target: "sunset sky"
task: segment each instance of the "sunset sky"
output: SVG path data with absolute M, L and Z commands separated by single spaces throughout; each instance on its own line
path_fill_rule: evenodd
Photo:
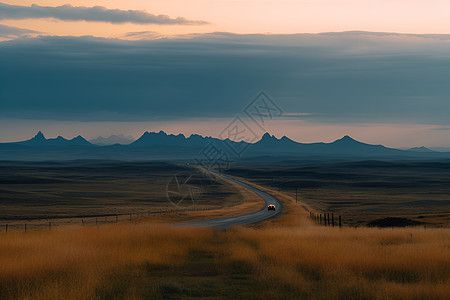
M 431 146 L 450 146 L 450 1 L 356 0 L 252 0 L 245 1 L 185 0 L 148 1 L 144 0 L 98 0 L 54 1 L 0 0 L 0 142 L 14 141 L 29 138 L 41 129 L 49 138 L 61 135 L 69 138 L 80 134 L 91 140 L 99 135 L 122 134 L 138 137 L 142 132 L 164 130 L 171 133 L 197 133 L 216 136 L 263 89 L 281 106 L 286 115 L 273 121 L 257 134 L 269 131 L 279 137 L 286 135 L 300 142 L 331 141 L 348 134 L 362 141 L 396 147 Z
M 445 0 L 412 0 L 408 1 L 402 0 L 244 0 L 240 1 L 226 0 L 158 0 L 153 1 L 143 0 L 78 0 L 74 1 L 64 0 L 16 0 L 10 1 L 2 0 L 1 3 L 19 6 L 30 6 L 34 4 L 41 6 L 59 6 L 66 5 L 90 7 L 101 6 L 107 9 L 134 10 L 143 11 L 155 15 L 166 15 L 172 18 L 182 17 L 189 20 L 203 21 L 209 23 L 200 25 L 176 25 L 142 24 L 131 22 L 119 24 L 83 22 L 65 22 L 53 19 L 30 19 L 2 20 L 2 24 L 6 25 L 31 29 L 47 34 L 56 35 L 89 35 L 109 37 L 123 37 L 129 32 L 152 31 L 165 35 L 214 32 L 253 33 L 311 33 L 349 31 L 354 30 L 411 33 L 437 33 L 446 34 L 450 33 L 450 2 Z

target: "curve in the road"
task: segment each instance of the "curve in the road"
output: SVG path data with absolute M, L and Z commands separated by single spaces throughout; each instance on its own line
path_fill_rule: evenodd
M 266 205 L 260 210 L 255 212 L 233 217 L 230 217 L 218 219 L 214 219 L 203 221 L 187 223 L 178 224 L 176 225 L 183 226 L 204 226 L 218 228 L 224 228 L 239 225 L 246 225 L 255 223 L 263 221 L 273 217 L 279 214 L 282 210 L 282 206 L 280 202 L 273 196 L 255 187 L 245 183 L 221 174 L 205 169 L 205 171 L 223 179 L 237 184 L 253 192 L 263 199 Z M 267 206 L 271 204 L 275 205 L 276 209 L 275 211 L 268 211 Z

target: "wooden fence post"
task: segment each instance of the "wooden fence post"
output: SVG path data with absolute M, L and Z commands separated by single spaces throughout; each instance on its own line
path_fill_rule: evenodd
M 26 234 L 27 230 L 27 225 L 25 222 L 24 227 L 24 231 Z
M 320 214 L 319 217 L 319 223 L 321 226 L 322 222 L 322 214 Z
M 330 217 L 329 212 L 327 216 L 328 224 L 329 226 L 330 224 Z
M 341 216 L 339 216 L 339 228 L 341 228 L 342 227 Z
M 331 220 L 332 224 L 332 228 L 333 227 L 335 226 L 334 217 L 334 213 L 331 214 L 332 220 L 331 218 L 332 222 Z
M 324 213 L 324 226 L 327 226 L 327 215 L 328 214 Z

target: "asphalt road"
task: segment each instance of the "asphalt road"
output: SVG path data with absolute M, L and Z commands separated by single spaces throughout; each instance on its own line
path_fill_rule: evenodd
M 251 213 L 238 216 L 225 218 L 208 220 L 204 221 L 188 223 L 176 224 L 182 226 L 202 226 L 218 228 L 225 228 L 238 225 L 245 225 L 260 222 L 273 217 L 277 215 L 281 212 L 282 208 L 281 204 L 276 198 L 269 194 L 250 185 L 234 179 L 229 177 L 209 170 L 204 170 L 216 176 L 228 181 L 236 183 L 249 190 L 255 193 L 264 200 L 266 204 L 261 210 Z M 271 204 L 275 205 L 276 209 L 275 211 L 268 211 L 267 206 Z

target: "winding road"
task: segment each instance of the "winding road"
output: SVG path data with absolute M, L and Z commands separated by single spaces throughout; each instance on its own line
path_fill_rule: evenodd
M 253 192 L 263 199 L 266 205 L 260 210 L 255 212 L 233 217 L 224 218 L 218 219 L 214 219 L 203 221 L 187 223 L 178 224 L 176 225 L 183 226 L 203 226 L 217 228 L 225 228 L 238 225 L 246 225 L 255 223 L 263 221 L 273 217 L 279 214 L 282 210 L 282 206 L 280 202 L 273 196 L 257 188 L 243 182 L 234 179 L 224 175 L 208 170 L 204 169 L 204 171 L 208 172 L 227 181 L 235 183 Z M 275 205 L 276 209 L 275 211 L 268 211 L 267 206 L 271 204 Z

